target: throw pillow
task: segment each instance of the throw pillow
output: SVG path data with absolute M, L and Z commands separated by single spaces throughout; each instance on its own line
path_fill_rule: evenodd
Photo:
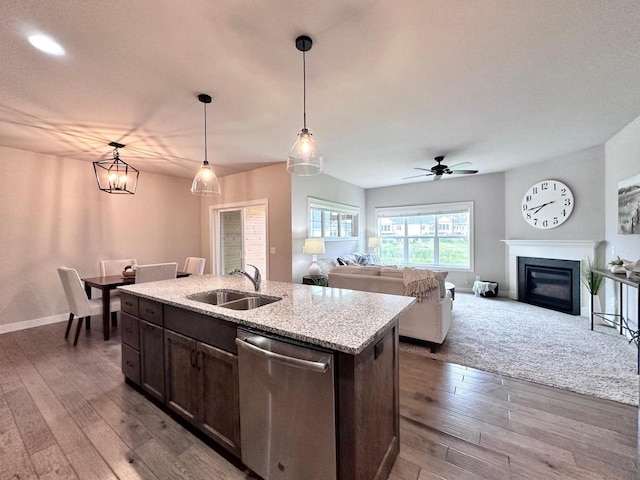
M 342 266 L 347 265 L 347 264 L 346 260 L 342 259 L 341 257 L 337 257 L 337 259 L 338 265 Z

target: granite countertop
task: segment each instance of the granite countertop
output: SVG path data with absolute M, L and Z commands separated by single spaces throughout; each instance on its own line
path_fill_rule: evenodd
M 206 292 L 222 288 L 246 292 L 252 294 L 256 293 L 252 283 L 244 277 L 204 275 L 119 287 L 119 289 L 132 294 L 206 315 L 215 316 L 239 325 L 243 325 L 315 345 L 350 354 L 358 354 L 373 341 L 376 335 L 388 327 L 395 319 L 415 302 L 414 297 L 372 293 L 318 286 L 302 285 L 263 280 L 259 294 L 282 297 L 282 300 L 250 310 L 243 311 L 233 310 L 189 299 L 189 295 Z

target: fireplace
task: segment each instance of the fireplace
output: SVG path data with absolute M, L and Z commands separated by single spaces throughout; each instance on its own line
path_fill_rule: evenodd
M 530 257 L 519 257 L 517 258 L 518 270 L 518 300 L 527 303 L 575 315 L 580 315 L 580 261 Z

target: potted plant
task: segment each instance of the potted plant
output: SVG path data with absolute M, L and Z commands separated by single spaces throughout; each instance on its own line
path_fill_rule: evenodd
M 587 259 L 581 263 L 581 281 L 592 295 L 598 295 L 599 291 L 603 284 L 604 278 L 600 275 L 594 273 L 592 276 L 592 270 L 603 268 L 597 261 L 591 260 L 588 256 Z
M 609 262 L 610 267 L 610 271 L 613 273 L 624 273 L 625 271 L 624 266 L 623 268 L 624 261 L 618 255 L 616 259 Z

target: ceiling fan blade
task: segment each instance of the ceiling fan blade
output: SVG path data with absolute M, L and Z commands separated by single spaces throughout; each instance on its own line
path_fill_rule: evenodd
M 414 167 L 414 169 L 416 169 L 424 171 L 431 172 L 431 169 L 424 168 L 418 167 Z
M 474 174 L 478 173 L 478 170 L 455 170 L 450 172 L 452 173 L 450 174 Z
M 472 165 L 471 164 L 471 162 L 462 162 L 448 167 L 449 169 L 453 170 L 458 168 L 462 166 Z
M 429 176 L 433 174 L 429 173 L 427 174 L 422 174 L 413 176 L 405 177 L 402 179 L 410 179 L 425 176 Z
M 441 179 L 442 177 L 442 175 L 437 175 L 435 176 L 434 177 L 434 181 L 437 181 Z

